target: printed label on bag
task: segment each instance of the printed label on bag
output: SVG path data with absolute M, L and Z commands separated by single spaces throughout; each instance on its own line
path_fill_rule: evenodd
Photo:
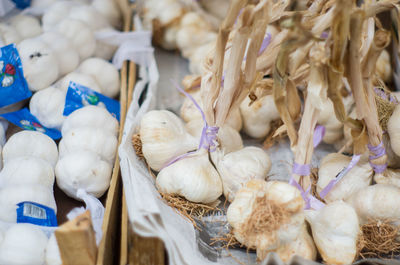
M 67 92 L 65 106 L 63 114 L 64 116 L 68 116 L 70 114 L 74 111 L 78 109 L 88 105 L 92 105 L 104 107 L 119 121 L 120 117 L 120 105 L 119 101 L 110 98 L 92 90 L 89 88 L 71 81 Z
M 16 5 L 17 8 L 22 9 L 29 7 L 31 4 L 31 0 L 12 0 Z
M 22 202 L 16 205 L 18 206 L 17 211 L 17 223 L 29 223 L 42 226 L 46 226 L 53 227 L 58 225 L 56 215 L 53 209 L 43 205 L 37 203 L 31 202 Z
M 9 45 L 5 46 L 0 49 L 0 107 L 7 106 L 21 101 L 28 98 L 32 95 L 31 91 L 29 90 L 27 82 L 24 77 L 23 72 L 21 60 L 18 52 L 14 43 Z
M 53 139 L 56 140 L 61 138 L 61 132 L 55 129 L 53 129 L 47 128 L 40 124 L 40 122 L 35 118 L 37 117 L 33 116 L 27 108 L 24 108 L 20 110 L 15 112 L 0 114 L 0 116 L 8 120 L 8 121 L 25 130 L 29 130 L 36 131 L 43 133 L 47 135 Z

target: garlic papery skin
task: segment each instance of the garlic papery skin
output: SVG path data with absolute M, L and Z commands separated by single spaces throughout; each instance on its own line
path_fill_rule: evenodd
M 397 156 L 400 156 L 400 105 L 397 105 L 388 121 L 387 125 L 387 129 L 390 139 L 390 141 L 392 149 Z
M 49 87 L 52 83 L 56 81 L 59 75 L 58 63 L 56 55 L 43 41 L 37 38 L 32 39 L 28 39 L 24 40 L 17 45 L 17 47 L 22 63 L 24 75 L 31 91 L 37 91 Z
M 119 73 L 117 68 L 112 64 L 100 58 L 89 58 L 82 62 L 77 71 L 81 73 L 89 75 L 93 77 L 97 84 L 99 84 L 101 88 L 102 94 L 112 98 L 116 97 L 119 93 L 120 87 Z
M 185 98 L 185 99 L 180 110 L 180 115 L 183 120 L 188 123 L 189 122 L 193 120 L 202 120 L 202 117 L 200 112 L 189 98 Z M 241 117 L 239 109 L 235 109 L 229 113 L 225 123 L 227 125 L 228 125 L 239 132 L 242 127 L 242 117 Z M 202 109 L 202 105 L 200 92 L 196 92 L 192 94 L 192 96 L 196 101 Z
M 271 122 L 279 119 L 280 117 L 279 113 L 277 109 L 272 95 L 268 95 L 256 101 L 251 105 L 249 107 L 250 100 L 247 96 L 240 106 L 240 111 L 242 116 L 243 122 L 243 131 L 248 135 L 253 138 L 262 138 L 267 136 L 271 129 Z
M 8 45 L 14 43 L 19 43 L 22 39 L 22 38 L 19 34 L 15 28 L 9 25 L 4 23 L 0 23 L 0 34 L 2 42 L 6 45 Z
M 230 202 L 234 199 L 237 192 L 249 181 L 253 179 L 258 179 L 265 180 L 271 167 L 271 162 L 267 153 L 263 150 L 261 148 L 249 146 L 237 151 L 224 155 L 221 159 L 213 163 L 216 164 L 217 170 L 221 177 L 223 184 L 224 195 Z
M 118 141 L 116 136 L 112 133 L 108 131 L 105 131 L 100 128 L 81 127 L 69 130 L 63 137 L 59 144 L 59 155 L 60 159 L 69 154 L 77 152 L 81 150 L 85 150 L 93 152 L 101 156 L 103 160 L 107 161 L 108 163 L 113 164 L 114 162 L 117 149 Z
M 52 49 L 56 56 L 58 62 L 59 74 L 61 77 L 73 71 L 78 67 L 80 58 L 78 53 L 73 47 L 71 42 L 65 37 L 61 34 L 56 32 L 48 31 L 50 32 L 46 32 L 38 37 Z
M 370 185 L 372 180 L 373 170 L 368 162 L 362 159 L 334 186 L 334 187 L 323 199 L 328 203 L 339 200 L 345 200 L 354 193 Z M 351 160 L 351 157 L 337 153 L 331 153 L 322 159 L 318 173 L 317 190 L 319 194 L 343 169 L 347 167 Z
M 334 265 L 351 264 L 356 257 L 357 251 L 357 240 L 360 233 L 361 233 L 358 218 L 355 210 L 348 204 L 342 201 L 336 201 L 327 205 L 319 211 L 310 210 L 306 211 L 306 219 L 310 224 L 314 241 L 325 263 Z
M 397 187 L 400 188 L 400 171 L 399 169 L 395 169 L 387 168 L 384 174 L 375 174 L 374 177 L 374 181 L 379 184 L 389 184 Z
M 54 128 L 60 130 L 64 121 L 67 118 L 63 114 L 65 102 L 66 94 L 67 93 L 62 90 L 52 86 L 45 89 L 39 91 L 34 94 L 31 99 L 29 104 L 29 108 L 31 112 L 40 122 L 44 126 L 50 128 Z
M 116 51 L 118 47 L 116 46 L 110 45 L 102 41 L 98 40 L 96 42 L 96 49 L 94 55 L 94 57 L 96 57 L 109 61 L 113 58 L 113 56 Z M 96 33 L 108 32 L 112 32 L 116 31 L 112 28 L 102 28 L 104 29 L 97 30 Z
M 223 189 L 221 179 L 218 173 L 209 160 L 208 153 L 204 148 L 198 154 L 191 155 L 172 164 L 162 169 L 157 176 L 156 181 L 156 185 L 159 192 L 168 194 L 181 196 L 192 202 L 209 204 L 216 201 L 222 194 Z
M 39 35 L 42 33 L 42 29 L 40 25 L 40 23 L 38 19 L 32 16 L 26 15 L 16 15 L 18 16 L 13 16 L 9 21 L 11 25 L 15 28 L 19 35 L 24 39 L 31 38 Z
M 139 131 L 142 144 L 142 152 L 148 164 L 153 170 L 160 171 L 169 161 L 178 156 L 194 150 L 198 147 L 199 141 L 187 132 L 183 123 L 176 115 L 171 112 L 164 110 L 153 110 L 145 114 L 142 118 Z
M 107 0 L 93 0 L 91 4 L 101 15 L 105 17 L 112 26 L 118 29 L 121 25 L 121 12 L 116 2 Z
M 34 225 L 21 223 L 12 225 L 4 234 L 4 238 L 0 245 L 0 264 L 15 265 L 41 265 L 45 264 L 45 251 L 48 239 L 45 233 L 41 229 Z
M 225 125 L 219 128 L 217 136 L 219 144 L 219 149 L 225 154 L 239 150 L 243 148 L 243 142 L 239 132 L 232 128 L 228 125 Z M 202 132 L 204 125 L 204 120 L 192 120 L 186 124 L 186 128 L 189 133 L 198 139 L 199 143 L 201 138 Z
M 68 116 L 63 124 L 61 132 L 63 136 L 67 134 L 70 130 L 77 128 L 87 127 L 96 128 L 100 128 L 113 134 L 117 137 L 119 130 L 119 124 L 116 118 L 115 118 L 104 108 L 96 106 L 89 105 L 74 111 Z
M 317 123 L 325 127 L 325 134 L 323 138 L 324 143 L 332 144 L 343 138 L 343 124 L 336 118 L 332 101 L 328 98 L 323 105 L 321 110 L 320 110 Z
M 57 146 L 53 140 L 48 136 L 39 132 L 33 131 L 21 131 L 11 136 L 4 146 L 3 149 L 3 161 L 6 165 L 7 161 L 23 156 L 31 156 L 41 158 L 50 163 L 54 167 L 57 162 L 58 158 L 58 151 Z
M 376 63 L 376 70 L 375 70 L 378 76 L 385 82 L 390 82 L 391 80 L 392 75 L 392 71 L 390 57 L 388 51 L 384 50 L 383 49 Z
M 62 157 L 58 162 L 55 169 L 57 185 L 69 196 L 77 200 L 81 200 L 77 196 L 77 192 L 79 189 L 83 189 L 88 193 L 98 198 L 102 196 L 105 193 L 109 186 L 112 172 L 112 165 L 104 160 L 97 154 L 89 151 L 76 151 L 76 152 L 68 154 Z
M 59 249 L 56 238 L 54 232 L 50 237 L 47 244 L 46 249 L 45 255 L 46 265 L 62 265 L 62 262 Z
M 27 156 L 22 156 L 7 161 L 4 166 L 4 167 L 0 173 L 0 182 L 2 186 L 17 185 L 23 185 L 38 184 L 43 185 L 51 189 L 53 188 L 54 180 L 55 179 L 53 166 L 46 161 L 42 159 L 37 157 Z
M 359 218 L 361 224 L 366 224 L 370 220 L 383 220 L 400 221 L 400 211 L 396 210 L 398 208 L 398 204 L 400 196 L 400 188 L 392 185 L 384 184 L 374 184 L 376 185 L 369 186 L 359 191 L 351 196 L 346 200 L 356 211 Z
M 103 92 L 96 80 L 90 75 L 82 73 L 76 72 L 71 72 L 61 79 L 60 84 L 60 89 L 67 93 L 69 86 L 69 85 L 71 81 L 89 88 L 94 91 L 101 93 Z
M 105 27 L 110 26 L 109 25 L 107 21 L 95 8 L 91 6 L 84 5 L 82 6 L 76 6 L 72 7 L 68 14 L 68 18 L 75 19 L 85 23 L 85 24 L 89 26 L 92 31 L 95 31 Z
M 80 4 L 74 1 L 58 1 L 53 4 L 47 9 L 42 17 L 42 26 L 44 31 L 48 31 L 53 29 L 64 19 L 66 14 L 68 14 L 73 6 L 80 5 Z
M 227 210 L 227 220 L 232 227 L 235 238 L 241 243 L 248 247 L 257 249 L 257 258 L 262 261 L 269 252 L 275 251 L 281 247 L 290 243 L 299 237 L 305 221 L 304 216 L 304 202 L 299 191 L 294 187 L 285 182 L 275 181 L 266 182 L 259 179 L 255 179 L 246 183 L 246 185 L 237 192 L 235 198 Z M 269 224 L 270 220 L 275 220 Z

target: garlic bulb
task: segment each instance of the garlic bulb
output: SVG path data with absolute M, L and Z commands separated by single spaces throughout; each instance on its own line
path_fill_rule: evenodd
M 116 2 L 107 0 L 95 0 L 90 4 L 103 16 L 104 16 L 113 27 L 118 28 L 121 26 L 121 12 Z
M 144 5 L 143 7 L 145 12 L 144 15 L 146 20 L 151 20 L 155 19 L 159 20 L 162 27 L 169 24 L 180 17 L 184 12 L 184 10 L 179 1 L 175 0 L 167 0 L 163 1 L 155 0 L 144 1 Z
M 27 156 L 22 156 L 10 160 L 6 162 L 3 169 L 0 173 L 0 180 L 1 186 L 18 185 L 25 185 L 38 184 L 43 185 L 51 189 L 53 188 L 54 180 L 54 170 L 52 166 L 46 161 L 42 159 L 37 157 Z
M 389 136 L 392 149 L 397 156 L 400 156 L 400 105 L 397 105 L 388 121 L 387 126 Z
M 357 215 L 354 209 L 348 204 L 342 201 L 336 201 L 327 205 L 319 211 L 310 210 L 306 211 L 306 220 L 310 223 L 314 240 L 315 243 L 323 259 L 326 264 L 351 264 L 355 259 L 357 252 L 357 241 L 360 231 L 359 223 Z
M 64 19 L 56 26 L 55 30 L 63 35 L 68 39 L 69 39 L 72 44 L 73 48 L 77 51 L 80 57 L 80 60 L 83 60 L 93 55 L 95 51 L 96 45 L 96 41 L 93 33 L 89 26 L 83 22 L 75 19 L 69 19 Z
M 59 0 L 32 0 L 30 6 L 31 7 L 37 8 L 40 9 L 45 9 L 51 6 Z
M 105 108 L 89 105 L 74 111 L 67 117 L 62 127 L 62 135 L 66 135 L 70 130 L 77 128 L 87 127 L 96 128 L 100 128 L 104 130 L 113 133 L 116 137 L 119 131 L 119 123 Z
M 332 101 L 328 98 L 323 105 L 321 110 L 320 110 L 317 123 L 324 126 L 325 128 L 325 134 L 323 138 L 324 143 L 332 144 L 343 138 L 343 124 L 336 118 Z
M 47 44 L 53 51 L 56 55 L 58 63 L 59 73 L 60 76 L 63 76 L 71 72 L 77 68 L 79 64 L 79 55 L 77 51 L 72 47 L 72 43 L 65 37 L 60 33 L 48 31 L 38 37 Z
M 179 23 L 173 23 L 164 29 L 163 35 L 162 38 L 157 39 L 158 42 L 161 42 L 156 44 L 158 44 L 162 47 L 167 50 L 175 50 L 177 47 L 177 42 L 176 44 L 177 38 L 177 33 L 180 28 L 179 25 Z
M 271 167 L 271 162 L 268 154 L 261 149 L 261 148 L 249 146 L 237 151 L 225 155 L 220 159 L 213 161 L 217 168 L 217 170 L 221 177 L 223 184 L 224 194 L 228 201 L 233 201 L 238 190 L 244 186 L 249 181 L 253 179 L 258 179 L 265 180 Z
M 5 164 L 10 160 L 23 156 L 31 156 L 41 158 L 50 163 L 54 167 L 57 162 L 58 158 L 58 153 L 57 146 L 53 140 L 48 136 L 39 132 L 33 131 L 21 131 L 11 136 L 3 148 L 3 160 Z
M 82 73 L 76 72 L 72 72 L 68 74 L 65 77 L 60 80 L 60 88 L 65 92 L 67 92 L 71 81 L 89 88 L 97 92 L 102 93 L 102 90 L 99 85 L 94 78 L 90 75 Z
M 40 122 L 43 126 L 50 128 L 54 128 L 60 130 L 64 121 L 66 117 L 63 114 L 66 96 L 66 92 L 60 89 L 51 86 L 47 88 L 39 91 L 33 95 L 30 101 L 29 106 L 31 112 Z
M 228 125 L 225 125 L 218 129 L 220 130 L 218 132 L 219 149 L 225 154 L 242 149 L 243 147 L 243 142 L 239 132 L 232 128 Z M 189 133 L 198 139 L 198 143 L 200 140 L 204 124 L 204 120 L 193 120 L 186 124 L 186 128 Z
M 0 264 L 15 265 L 43 265 L 45 262 L 45 251 L 48 239 L 45 233 L 41 229 L 34 225 L 30 224 L 14 224 L 4 233 L 4 239 L 0 245 Z
M 84 6 L 76 6 L 72 7 L 68 14 L 68 18 L 75 19 L 85 23 L 85 24 L 89 26 L 92 31 L 95 31 L 103 28 L 109 26 L 107 21 L 94 7 L 90 6 L 82 5 Z
M 251 137 L 256 138 L 262 138 L 266 136 L 270 132 L 271 128 L 271 122 L 280 118 L 279 113 L 275 105 L 274 100 L 272 95 L 268 95 L 258 100 L 249 107 L 250 100 L 247 96 L 240 106 L 240 111 L 242 116 L 243 122 L 243 129 L 245 133 Z
M 17 45 L 17 47 L 22 63 L 24 75 L 28 83 L 30 90 L 37 91 L 49 87 L 52 83 L 56 81 L 59 75 L 58 63 L 56 55 L 42 40 L 36 38 L 34 39 L 28 39 L 24 40 Z
M 93 152 L 101 156 L 101 158 L 111 164 L 113 165 L 116 153 L 118 141 L 116 136 L 112 133 L 99 128 L 81 127 L 83 128 L 75 128 L 68 131 L 63 137 L 59 144 L 59 155 L 60 159 L 67 155 L 77 152 L 80 150 L 85 150 Z
M 361 224 L 367 223 L 370 219 L 375 220 L 387 220 L 400 221 L 400 211 L 395 210 L 393 209 L 397 209 L 400 196 L 400 188 L 391 185 L 385 184 L 378 184 L 369 186 L 359 191 L 351 196 L 346 200 L 356 211 L 359 218 Z
M 392 73 L 391 65 L 390 56 L 387 50 L 382 50 L 382 51 L 376 63 L 376 70 L 375 70 L 378 76 L 385 82 L 389 82 L 391 81 Z
M 400 188 L 400 171 L 399 169 L 395 169 L 387 168 L 384 174 L 375 174 L 374 177 L 374 181 L 379 184 L 389 184 L 397 187 Z
M 54 232 L 50 237 L 47 244 L 46 249 L 45 257 L 46 263 L 46 265 L 62 265 L 62 262 L 59 249 L 56 238 Z
M 19 35 L 24 39 L 31 38 L 39 35 L 42 33 L 42 29 L 40 25 L 40 23 L 38 19 L 32 16 L 26 15 L 16 15 L 18 16 L 13 16 L 9 21 L 11 25 L 15 28 Z
M 299 238 L 305 221 L 303 212 L 304 202 L 299 191 L 294 187 L 284 182 L 274 181 L 266 182 L 259 179 L 255 179 L 246 183 L 246 185 L 237 192 L 235 198 L 227 210 L 227 218 L 229 223 L 232 227 L 235 238 L 241 243 L 250 248 L 256 248 L 258 260 L 263 260 L 269 252 L 275 251 L 281 247 Z
M 110 45 L 106 43 L 99 40 L 97 40 L 96 43 L 96 49 L 93 56 L 96 57 L 109 61 L 113 58 L 113 56 L 116 51 L 118 47 L 116 46 Z M 115 31 L 113 28 L 107 27 L 109 28 L 104 28 L 97 31 L 95 32 L 97 33 Z
M 75 151 L 77 152 L 67 154 L 60 159 L 57 164 L 55 169 L 57 184 L 67 195 L 78 200 L 81 200 L 77 196 L 78 189 L 83 189 L 88 193 L 98 198 L 104 194 L 108 188 L 110 183 L 112 169 L 112 165 L 104 160 L 97 154 L 89 151 Z
M 370 185 L 373 174 L 373 170 L 366 159 L 361 159 L 356 166 L 355 166 L 346 174 L 324 198 L 327 203 L 339 200 L 345 200 L 354 193 Z M 322 159 L 318 173 L 317 191 L 320 193 L 329 183 L 332 180 L 350 163 L 352 157 L 337 153 L 331 153 Z
M 66 14 L 69 14 L 70 11 L 73 6 L 79 6 L 80 4 L 74 1 L 57 1 L 51 5 L 45 12 L 42 17 L 42 26 L 44 31 L 48 31 L 53 29 L 64 19 Z
M 22 39 L 22 38 L 19 34 L 15 28 L 9 25 L 4 23 L 0 23 L 0 33 L 1 41 L 5 44 L 3 45 L 8 45 L 14 43 L 19 43 Z
M 119 73 L 117 68 L 112 64 L 100 58 L 89 58 L 81 63 L 77 71 L 84 74 L 90 75 L 95 78 L 96 83 L 100 85 L 102 93 L 107 96 L 112 98 L 116 97 L 119 93 L 120 87 Z
M 191 73 L 196 74 L 202 75 L 203 73 L 203 62 L 207 55 L 211 52 L 212 52 L 215 47 L 215 43 L 213 42 L 209 42 L 209 43 L 199 46 L 194 47 L 191 51 L 191 55 L 189 57 L 189 69 Z
M 186 130 L 182 121 L 173 113 L 165 110 L 157 111 L 159 110 L 154 110 L 145 114 L 141 120 L 140 129 L 140 135 L 142 143 L 142 152 L 149 166 L 154 170 L 158 171 L 168 162 L 175 157 L 196 149 L 198 146 L 198 142 L 195 137 L 191 136 Z
M 185 98 L 185 99 L 180 110 L 180 115 L 182 119 L 186 122 L 189 122 L 193 120 L 202 120 L 202 117 L 200 112 L 195 106 L 191 100 L 187 98 Z M 229 114 L 226 120 L 226 125 L 228 125 L 239 132 L 242 127 L 242 117 L 241 117 L 239 109 L 235 109 Z M 199 105 L 201 107 L 202 107 L 201 98 L 200 92 L 196 92 L 192 94 L 192 96 L 196 101 Z
M 211 203 L 216 201 L 222 194 L 222 188 L 223 190 L 221 179 L 218 173 L 209 160 L 208 153 L 206 150 L 202 149 L 199 153 L 185 158 L 174 163 L 162 169 L 157 176 L 156 183 L 157 188 L 160 192 L 175 195 L 179 195 L 190 201 L 200 203 Z

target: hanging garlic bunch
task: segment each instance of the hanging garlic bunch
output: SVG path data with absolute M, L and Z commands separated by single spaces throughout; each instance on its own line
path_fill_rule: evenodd
M 379 77 L 385 82 L 390 82 L 392 77 L 392 71 L 390 59 L 390 56 L 388 52 L 389 51 L 383 50 L 377 60 L 376 65 L 376 72 Z

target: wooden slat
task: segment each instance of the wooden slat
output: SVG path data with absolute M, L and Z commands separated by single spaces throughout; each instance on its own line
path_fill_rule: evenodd
M 165 255 L 164 246 L 163 242 L 156 238 L 145 238 L 140 236 L 136 234 L 131 231 L 130 244 L 131 246 L 129 254 L 129 265 L 165 265 Z
M 129 226 L 128 218 L 126 201 L 124 192 L 123 190 L 122 203 L 121 226 L 121 233 L 120 254 L 120 265 L 127 265 L 128 263 L 128 255 L 129 257 L 128 248 L 129 250 L 128 245 L 129 244 L 128 239 L 128 224 Z

